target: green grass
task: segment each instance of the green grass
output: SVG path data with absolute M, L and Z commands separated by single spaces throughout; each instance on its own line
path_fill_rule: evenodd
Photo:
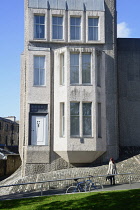
M 43 210 L 48 209 L 52 210 L 75 209 L 88 210 L 97 209 L 102 210 L 100 209 L 105 209 L 109 210 L 110 209 L 125 210 L 129 210 L 129 209 L 133 210 L 140 209 L 140 189 L 136 189 L 134 190 L 129 190 L 113 191 L 101 192 L 95 193 L 97 192 L 86 193 L 61 195 L 49 196 L 36 197 L 36 198 L 21 199 L 2 201 L 0 201 L 0 209 L 11 210 Z

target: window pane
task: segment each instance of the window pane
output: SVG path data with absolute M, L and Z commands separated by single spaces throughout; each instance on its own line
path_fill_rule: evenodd
M 39 68 L 39 56 L 34 56 L 34 66 L 35 68 Z
M 79 136 L 79 117 L 75 117 L 71 116 L 71 135 L 74 136 Z
M 83 116 L 91 116 L 91 103 L 83 103 Z
M 53 24 L 57 25 L 57 17 L 54 16 L 52 19 Z
M 44 38 L 44 31 L 45 33 L 44 29 L 45 31 L 44 25 L 40 25 L 39 30 L 39 38 Z
M 57 26 L 53 26 L 53 35 L 52 33 L 53 39 L 57 39 L 57 35 L 56 30 L 57 32 Z
M 78 26 L 80 26 L 81 20 L 81 19 L 82 18 L 79 17 L 75 18 L 75 24 Z
M 40 18 L 40 24 L 44 24 L 45 18 L 44 16 L 39 16 Z
M 34 22 L 39 24 L 39 18 L 40 16 L 35 15 L 34 18 Z
M 83 117 L 83 135 L 86 136 L 91 136 L 91 117 Z
M 44 69 L 40 69 L 40 85 L 44 85 L 45 83 L 45 77 L 44 73 L 45 73 Z
M 79 103 L 71 103 L 70 106 L 71 115 L 79 115 Z
M 82 84 L 84 84 L 89 83 L 87 84 L 91 83 L 91 54 L 84 54 L 83 52 L 82 57 Z
M 79 83 L 79 54 L 71 54 L 70 57 L 70 83 L 72 84 Z
M 91 103 L 83 103 L 83 135 L 91 136 L 92 135 L 91 128 Z
M 40 58 L 40 68 L 44 68 L 45 61 L 45 57 L 43 56 L 38 57 Z
M 76 27 L 75 30 L 75 38 L 76 40 L 80 40 L 81 38 L 81 36 L 80 27 Z
M 73 84 L 79 84 L 79 67 L 78 67 L 74 66 L 76 67 L 71 67 L 70 78 L 70 83 Z
M 34 69 L 34 85 L 39 85 L 39 69 Z
M 58 35 L 57 39 L 62 39 L 63 35 L 62 26 L 58 26 L 57 30 L 58 28 Z
M 62 25 L 63 18 L 62 17 L 58 17 L 58 25 Z

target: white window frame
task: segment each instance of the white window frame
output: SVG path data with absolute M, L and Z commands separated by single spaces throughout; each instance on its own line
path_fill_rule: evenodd
M 105 44 L 105 11 L 87 11 L 86 14 L 86 43 L 103 44 Z M 100 19 L 98 21 L 98 40 L 88 40 L 88 18 L 96 18 Z
M 67 25 L 68 29 L 68 42 L 73 43 L 82 43 L 84 40 L 84 35 L 85 37 L 84 32 L 84 22 L 83 17 L 84 19 L 83 12 L 84 11 L 68 11 L 68 27 Z M 70 35 L 71 32 L 70 27 L 70 18 L 73 17 L 80 17 L 81 19 L 81 39 L 79 40 L 73 40 L 75 39 L 71 40 Z

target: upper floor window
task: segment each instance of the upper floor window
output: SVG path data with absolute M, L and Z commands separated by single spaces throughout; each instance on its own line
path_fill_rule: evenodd
M 82 53 L 82 84 L 90 84 L 91 82 L 91 54 L 89 53 Z
M 43 15 L 35 15 L 34 18 L 34 38 L 41 39 L 45 37 L 45 16 Z
M 52 19 L 52 38 L 55 39 L 63 39 L 63 17 L 57 16 L 53 16 Z
M 82 53 L 82 55 L 81 57 L 79 53 L 71 53 L 70 56 L 70 84 L 90 84 L 91 82 L 91 53 Z M 80 60 L 81 58 L 82 60 L 82 61 Z M 80 65 L 81 63 L 81 67 Z
M 93 41 L 97 41 L 98 39 L 98 26 L 99 18 L 88 18 L 88 40 L 91 41 L 92 40 Z
M 34 56 L 34 85 L 42 86 L 45 85 L 45 56 Z
M 75 83 L 79 84 L 79 53 L 71 53 L 70 56 L 70 83 L 73 84 L 77 84 Z
M 81 18 L 79 17 L 71 17 L 70 20 L 70 39 L 73 40 L 80 40 L 81 38 Z

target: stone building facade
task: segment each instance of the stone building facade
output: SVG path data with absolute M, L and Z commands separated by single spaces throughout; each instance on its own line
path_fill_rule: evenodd
M 116 1 L 114 0 L 47 0 L 25 0 L 25 40 L 24 51 L 22 55 L 21 74 L 21 100 L 20 137 L 19 148 L 22 161 L 22 174 L 25 175 L 39 173 L 71 167 L 88 165 L 97 161 L 106 162 L 112 155 L 116 160 L 119 156 L 118 125 L 117 80 L 116 37 Z
M 5 148 L 3 147 L 7 147 L 16 146 L 18 149 L 19 141 L 19 122 L 18 124 L 15 120 L 15 117 L 10 117 L 4 118 L 0 117 L 0 147 Z

